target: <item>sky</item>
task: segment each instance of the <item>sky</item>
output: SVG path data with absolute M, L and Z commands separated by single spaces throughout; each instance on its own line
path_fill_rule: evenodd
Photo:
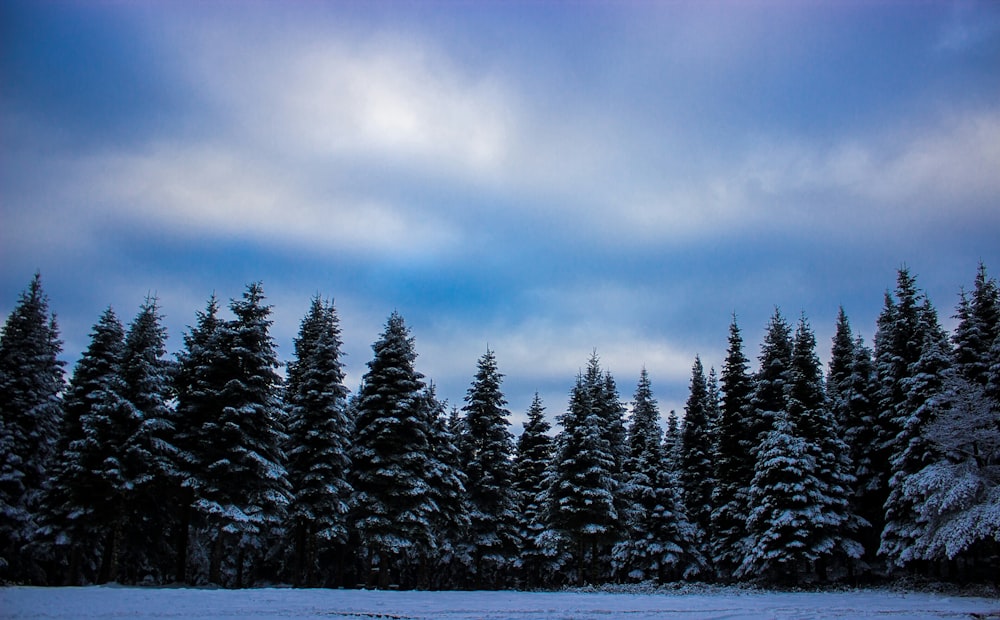
M 414 336 L 418 367 L 452 405 L 461 405 L 484 351 L 495 351 L 516 433 L 536 390 L 552 418 L 564 411 L 575 377 L 595 351 L 628 401 L 645 366 L 662 412 L 683 410 L 694 357 L 719 370 L 734 314 L 754 363 L 768 319 L 777 307 L 792 324 L 804 315 L 816 333 L 820 358 L 827 361 L 837 310 L 843 305 L 855 330 L 870 342 L 885 294 L 905 264 L 950 326 L 961 287 L 971 288 L 978 263 L 1000 274 L 1000 2 L 765 1 L 650 2 L 459 1 L 441 2 L 1 1 L 0 6 L 0 316 L 6 317 L 37 270 L 59 320 L 68 372 L 87 345 L 91 328 L 109 304 L 128 323 L 148 295 L 157 295 L 173 353 L 211 294 L 238 299 L 249 282 L 260 281 L 274 310 L 272 331 L 281 360 L 292 359 L 294 336 L 314 294 L 334 300 L 341 322 L 349 387 L 355 390 L 390 312 L 401 313 Z

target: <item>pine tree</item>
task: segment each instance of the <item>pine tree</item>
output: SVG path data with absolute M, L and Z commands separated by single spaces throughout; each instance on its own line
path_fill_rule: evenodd
M 29 558 L 23 557 L 20 550 L 31 538 L 36 527 L 34 516 L 45 494 L 49 465 L 55 448 L 62 416 L 60 396 L 63 388 L 63 363 L 57 358 L 62 349 L 55 317 L 49 312 L 47 296 L 42 289 L 40 276 L 37 272 L 27 290 L 21 293 L 18 302 L 5 320 L 0 337 L 0 579 L 23 579 L 29 576 Z
M 65 415 L 57 448 L 52 484 L 46 497 L 39 533 L 45 547 L 39 552 L 49 557 L 53 564 L 48 583 L 52 585 L 82 585 L 96 581 L 101 559 L 101 546 L 106 540 L 108 525 L 116 518 L 105 499 L 110 496 L 106 481 L 99 476 L 99 464 L 104 460 L 106 447 L 90 422 L 95 414 L 108 406 L 109 402 L 119 400 L 119 369 L 124 349 L 125 329 L 110 306 L 92 329 L 90 343 L 75 366 L 64 399 Z
M 450 415 L 446 413 L 446 403 L 437 399 L 435 386 L 431 383 L 424 392 L 424 408 L 431 431 L 428 484 L 435 509 L 431 523 L 436 542 L 431 570 L 422 570 L 420 587 L 436 588 L 452 588 L 465 586 L 474 563 L 469 545 L 470 509 L 466 488 L 467 480 L 462 468 L 461 455 L 457 439 L 449 428 Z M 457 409 L 453 411 L 457 419 Z
M 882 521 L 884 513 L 883 502 L 878 491 L 879 469 L 883 466 L 873 461 L 873 453 L 877 450 L 879 438 L 876 425 L 875 378 L 871 352 L 860 337 L 855 338 L 845 311 L 840 308 L 831 353 L 830 366 L 826 385 L 828 402 L 845 444 L 849 447 L 848 461 L 854 480 L 852 487 L 850 512 L 865 520 L 858 533 L 858 540 L 864 546 L 866 562 L 872 562 L 878 549 L 881 530 L 871 525 Z
M 596 354 L 591 358 L 586 375 L 580 374 L 571 393 L 568 411 L 559 418 L 562 428 L 556 439 L 556 459 L 549 479 L 547 525 L 569 544 L 569 550 L 576 562 L 576 578 L 579 583 L 596 581 L 601 571 L 600 564 L 604 547 L 616 541 L 620 526 L 617 505 L 619 494 L 619 482 L 617 478 L 615 453 L 608 439 L 606 404 L 594 397 L 605 393 L 605 383 Z
M 749 362 L 744 353 L 741 333 L 734 317 L 730 325 L 727 353 L 720 376 L 722 393 L 719 418 L 715 433 L 714 454 L 716 484 L 713 488 L 711 534 L 712 561 L 720 578 L 728 579 L 741 562 L 744 554 L 742 546 L 746 534 L 747 504 L 746 494 L 752 478 L 754 462 L 745 439 L 748 431 L 749 406 L 752 384 L 748 369 Z
M 432 551 L 435 543 L 432 528 L 433 508 L 428 481 L 431 430 L 422 411 L 423 376 L 413 368 L 416 355 L 409 331 L 400 315 L 395 312 L 389 317 L 383 334 L 373 346 L 374 358 L 369 363 L 358 398 L 354 440 L 351 452 L 353 496 L 350 522 L 357 534 L 370 571 L 368 583 L 372 587 L 377 570 L 379 587 L 389 587 L 392 573 L 398 574 L 408 561 L 417 561 Z
M 751 412 L 746 437 L 748 453 L 753 454 L 771 429 L 772 423 L 777 414 L 786 408 L 788 371 L 791 363 L 792 351 L 791 328 L 777 308 L 769 322 L 759 357 L 759 367 L 754 379 L 754 387 L 751 397 Z
M 860 522 L 850 509 L 849 498 L 854 479 L 850 472 L 848 448 L 839 435 L 837 424 L 826 402 L 821 365 L 815 352 L 816 344 L 812 331 L 803 315 L 794 334 L 792 357 L 788 375 L 787 411 L 815 464 L 815 468 L 810 474 L 816 478 L 818 485 L 814 508 L 817 516 L 810 523 L 809 537 L 810 553 L 815 557 L 817 578 L 822 581 L 827 580 L 827 568 L 832 561 L 842 566 L 851 564 L 862 555 L 863 550 L 855 537 Z
M 709 425 L 709 416 L 710 406 L 706 379 L 700 357 L 696 357 L 693 365 L 688 398 L 685 408 L 684 424 L 680 449 L 680 472 L 684 503 L 692 522 L 699 528 L 699 544 L 704 542 L 710 530 L 713 480 L 713 464 L 711 458 L 711 439 Z
M 344 382 L 339 321 L 334 305 L 315 296 L 294 340 L 295 361 L 288 365 L 286 392 L 288 411 L 288 436 L 285 443 L 288 476 L 293 492 L 289 513 L 295 558 L 293 581 L 296 585 L 317 585 L 339 582 L 339 576 L 320 575 L 320 563 L 339 567 L 344 563 L 334 556 L 348 540 L 347 513 L 351 490 L 348 478 L 350 463 L 347 455 L 351 436 L 351 421 L 346 413 L 347 389 Z
M 216 457 L 215 430 L 223 408 L 222 392 L 227 380 L 228 352 L 223 344 L 224 322 L 218 317 L 218 300 L 213 294 L 207 302 L 205 310 L 197 312 L 197 322 L 184 337 L 184 349 L 179 353 L 175 381 L 177 426 L 174 443 L 178 449 L 180 472 L 178 495 L 178 526 L 177 531 L 175 580 L 179 583 L 189 582 L 188 566 L 192 545 L 200 558 L 209 557 L 215 532 L 207 520 L 208 515 L 195 508 L 195 504 L 211 481 L 208 474 L 209 466 Z M 202 574 L 206 567 L 200 566 Z
M 120 446 L 122 485 L 124 508 L 119 566 L 116 572 L 118 580 L 134 583 L 149 577 L 161 582 L 168 565 L 172 551 L 167 544 L 172 527 L 172 512 L 162 510 L 163 502 L 170 502 L 180 476 L 177 452 L 174 442 L 174 412 L 169 404 L 173 397 L 173 365 L 165 358 L 167 333 L 162 325 L 156 298 L 147 298 L 126 334 L 120 370 L 124 399 L 128 409 L 124 444 Z
M 518 523 L 521 540 L 520 560 L 524 582 L 529 587 L 537 587 L 543 583 L 545 577 L 543 570 L 550 565 L 539 539 L 545 528 L 544 521 L 543 496 L 546 470 L 552 460 L 554 447 L 553 440 L 548 434 L 552 428 L 545 418 L 542 400 L 536 392 L 527 413 L 523 431 L 517 440 L 514 463 L 514 486 L 519 502 Z
M 885 504 L 885 525 L 882 534 L 879 553 L 886 557 L 891 566 L 900 567 L 916 559 L 914 544 L 925 532 L 925 524 L 919 518 L 917 500 L 906 492 L 907 479 L 940 458 L 928 435 L 928 427 L 940 412 L 945 385 L 945 377 L 951 368 L 952 353 L 946 334 L 939 326 L 936 311 L 926 298 L 918 309 L 918 323 L 915 330 L 921 345 L 920 354 L 900 383 L 906 399 L 894 409 L 893 427 L 900 429 L 891 446 L 889 492 Z
M 705 560 L 697 546 L 697 529 L 686 517 L 678 488 L 665 468 L 662 434 L 659 424 L 659 413 L 647 372 L 643 367 L 635 394 L 627 443 L 629 452 L 625 465 L 626 474 L 625 491 L 630 503 L 627 538 L 616 546 L 615 558 L 618 570 L 630 579 L 663 581 L 697 575 L 705 569 Z
M 471 538 L 477 587 L 502 585 L 504 576 L 517 554 L 516 506 L 511 465 L 514 448 L 512 434 L 507 430 L 509 413 L 501 389 L 502 375 L 498 370 L 494 353 L 489 348 L 479 361 L 476 376 L 465 398 L 466 404 L 463 408 L 467 430 L 467 441 L 471 450 L 470 459 L 464 463 L 471 511 Z
M 230 308 L 235 318 L 218 326 L 210 345 L 228 353 L 214 358 L 223 364 L 222 369 L 210 369 L 211 376 L 219 373 L 222 387 L 217 400 L 222 406 L 216 417 L 205 422 L 201 432 L 215 439 L 206 448 L 201 482 L 195 508 L 206 524 L 211 544 L 209 578 L 210 582 L 241 587 L 247 582 L 246 571 L 253 568 L 284 521 L 290 493 L 282 448 L 285 416 L 279 397 L 280 378 L 275 371 L 279 366 L 272 338 L 269 334 L 271 307 L 266 305 L 261 283 L 251 283 L 240 300 L 231 301 Z
M 988 277 L 984 264 L 980 262 L 971 299 L 962 292 L 957 315 L 959 322 L 952 338 L 956 366 L 965 378 L 982 386 L 986 386 L 990 365 L 990 350 L 993 343 L 1000 334 L 1000 290 L 995 279 Z

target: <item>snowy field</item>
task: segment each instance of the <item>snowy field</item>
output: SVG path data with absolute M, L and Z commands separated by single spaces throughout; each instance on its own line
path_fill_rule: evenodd
M 511 592 L 408 592 L 269 589 L 238 590 L 174 589 L 107 587 L 63 588 L 0 587 L 0 617 L 7 619 L 37 619 L 138 618 L 233 619 L 362 618 L 446 620 L 463 619 L 611 619 L 644 620 L 656 618 L 855 618 L 876 617 L 897 619 L 918 618 L 1000 618 L 1000 600 L 921 593 L 866 591 L 819 593 L 770 593 L 747 591 L 687 594 L 537 593 Z

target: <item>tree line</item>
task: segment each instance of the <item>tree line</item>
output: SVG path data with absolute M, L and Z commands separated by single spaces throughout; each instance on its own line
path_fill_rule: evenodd
M 316 296 L 301 323 L 284 379 L 270 331 L 272 314 L 260 283 L 250 284 L 224 317 L 214 295 L 184 336 L 182 351 L 169 357 L 157 299 L 147 299 L 127 327 L 109 306 L 94 325 L 88 346 L 65 382 L 58 327 L 37 273 L 4 323 L 0 348 L 0 577 L 9 584 L 178 583 L 242 587 L 270 583 L 333 587 L 470 588 L 544 588 L 575 584 L 695 580 L 789 585 L 869 580 L 902 573 L 965 581 L 997 579 L 1000 568 L 1000 288 L 980 264 L 971 293 L 961 292 L 952 335 L 942 329 L 937 311 L 906 268 L 898 270 L 895 291 L 887 292 L 871 347 L 853 332 L 844 309 L 839 312 L 827 370 L 820 364 L 814 333 L 804 315 L 792 326 L 777 309 L 768 324 L 754 371 L 734 314 L 720 372 L 694 360 L 683 417 L 669 411 L 664 424 L 645 368 L 628 404 L 595 352 L 574 381 L 566 408 L 551 425 L 536 393 L 521 434 L 514 440 L 496 354 L 487 348 L 460 408 L 439 400 L 433 383 L 416 370 L 415 340 L 398 312 L 389 316 L 357 391 L 345 387 L 340 323 L 333 303 Z

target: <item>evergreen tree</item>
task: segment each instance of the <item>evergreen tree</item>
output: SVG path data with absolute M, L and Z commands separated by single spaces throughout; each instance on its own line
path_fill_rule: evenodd
M 915 542 L 925 534 L 926 525 L 919 516 L 918 500 L 906 492 L 907 479 L 941 458 L 930 439 L 927 428 L 940 415 L 945 389 L 945 377 L 951 370 L 952 354 L 946 334 L 939 326 L 936 312 L 927 299 L 917 309 L 918 323 L 915 331 L 921 340 L 921 352 L 900 383 L 906 399 L 894 409 L 893 427 L 900 429 L 891 446 L 889 492 L 885 504 L 885 525 L 882 534 L 879 553 L 886 557 L 891 566 L 900 567 L 916 559 Z
M 971 300 L 962 292 L 957 315 L 959 322 L 952 338 L 956 366 L 965 378 L 982 386 L 986 386 L 990 367 L 990 348 L 1000 333 L 1000 290 L 995 279 L 988 277 L 985 266 L 981 262 L 978 268 Z
M 536 391 L 528 412 L 523 431 L 517 440 L 514 463 L 514 485 L 519 503 L 518 522 L 521 544 L 520 561 L 525 584 L 529 587 L 541 585 L 547 576 L 542 572 L 550 564 L 539 539 L 545 528 L 543 504 L 543 496 L 546 470 L 553 457 L 553 440 L 548 434 L 552 427 L 545 419 L 542 401 Z
M 843 566 L 852 563 L 862 555 L 863 549 L 854 539 L 860 522 L 850 509 L 849 498 L 854 479 L 850 472 L 848 449 L 839 436 L 837 424 L 826 402 L 821 364 L 815 352 L 816 341 L 804 315 L 800 320 L 794 336 L 792 356 L 788 376 L 787 411 L 813 460 L 815 468 L 810 474 L 818 481 L 818 487 L 814 508 L 818 517 L 809 523 L 808 542 L 811 554 L 815 557 L 817 577 L 822 581 L 827 580 L 827 568 L 832 560 Z
M 224 322 L 218 317 L 218 300 L 213 294 L 208 301 L 205 310 L 197 312 L 197 322 L 184 337 L 184 348 L 178 355 L 175 391 L 177 396 L 175 445 L 178 449 L 180 472 L 178 495 L 178 518 L 175 578 L 178 583 L 189 582 L 188 565 L 192 547 L 192 529 L 196 532 L 193 542 L 200 560 L 193 563 L 200 568 L 198 578 L 207 578 L 207 563 L 215 533 L 214 527 L 210 528 L 207 514 L 195 509 L 195 502 L 211 482 L 208 470 L 216 456 L 215 431 L 223 409 L 222 391 L 227 381 L 228 352 L 223 344 Z
M 748 369 L 749 362 L 744 353 L 741 333 L 734 317 L 730 325 L 727 354 L 721 372 L 721 398 L 719 419 L 716 427 L 714 448 L 715 484 L 712 501 L 711 541 L 712 561 L 720 577 L 728 579 L 741 562 L 744 554 L 742 546 L 746 534 L 747 504 L 746 494 L 752 478 L 754 464 L 746 440 L 748 430 L 749 406 L 752 384 Z
M 580 374 L 572 391 L 567 412 L 560 417 L 562 428 L 556 439 L 557 456 L 549 481 L 547 516 L 548 527 L 569 544 L 569 550 L 576 562 L 576 578 L 579 583 L 596 581 L 601 570 L 600 564 L 604 547 L 615 542 L 619 529 L 618 498 L 620 489 L 616 475 L 615 454 L 609 441 L 605 405 L 594 397 L 605 392 L 603 377 L 596 354 L 590 360 L 586 375 Z
M 171 519 L 175 515 L 162 509 L 163 503 L 172 501 L 172 494 L 179 480 L 178 456 L 174 441 L 174 412 L 169 404 L 173 397 L 173 365 L 165 358 L 167 333 L 162 325 L 156 298 L 147 298 L 126 334 L 120 372 L 127 413 L 124 444 L 120 446 L 121 481 L 124 506 L 119 566 L 115 571 L 118 580 L 133 583 L 152 577 L 154 581 L 161 581 L 168 568 L 172 551 L 167 543 L 174 524 Z
M 514 452 L 513 435 L 507 430 L 509 413 L 501 389 L 502 375 L 498 370 L 494 353 L 489 348 L 479 361 L 476 376 L 466 396 L 464 409 L 468 444 L 471 450 L 470 458 L 465 465 L 470 506 L 471 527 L 470 531 L 477 587 L 502 585 L 504 576 L 517 554 L 518 538 L 516 527 L 516 501 L 514 493 L 511 460 Z
M 446 413 L 446 403 L 437 399 L 435 387 L 432 383 L 424 392 L 424 407 L 430 428 L 430 454 L 428 484 L 435 508 L 432 520 L 432 527 L 436 540 L 436 546 L 432 570 L 423 570 L 421 587 L 440 588 L 453 588 L 466 585 L 468 576 L 474 564 L 469 544 L 470 508 L 466 488 L 467 480 L 462 468 L 461 454 L 457 439 L 449 428 L 450 415 Z M 453 413 L 458 417 L 456 408 Z
M 261 283 L 251 283 L 240 300 L 231 301 L 230 308 L 235 318 L 219 325 L 210 345 L 228 353 L 212 357 L 223 365 L 221 369 L 210 369 L 210 377 L 219 373 L 222 387 L 218 395 L 219 410 L 216 417 L 206 421 L 202 428 L 205 437 L 215 438 L 206 447 L 195 509 L 206 524 L 211 545 L 209 575 L 210 582 L 241 587 L 248 581 L 246 571 L 255 568 L 284 520 L 290 493 L 282 447 L 284 439 L 284 412 L 279 398 L 280 378 L 275 371 L 279 366 L 272 338 L 269 334 L 271 307 L 266 305 Z
M 679 491 L 665 467 L 662 434 L 659 424 L 659 414 L 647 372 L 643 367 L 635 394 L 627 443 L 629 452 L 625 465 L 627 479 L 624 487 L 630 503 L 627 538 L 616 546 L 615 558 L 618 570 L 630 579 L 663 581 L 696 575 L 705 569 L 705 560 L 697 546 L 697 528 L 686 518 Z
M 428 480 L 431 431 L 423 411 L 423 376 L 413 368 L 416 356 L 412 339 L 402 317 L 395 311 L 389 318 L 383 333 L 373 346 L 374 356 L 363 379 L 357 404 L 354 441 L 351 452 L 353 497 L 350 522 L 357 533 L 369 572 L 368 584 L 381 586 L 388 587 L 392 581 L 391 573 L 398 573 L 408 562 L 418 561 L 433 550 L 435 542 L 432 529 L 433 507 Z
M 866 560 L 870 562 L 877 552 L 881 532 L 870 524 L 881 522 L 883 517 L 883 503 L 878 490 L 879 470 L 883 465 L 873 462 L 873 453 L 877 451 L 879 438 L 876 425 L 875 378 L 871 352 L 860 337 L 855 338 L 845 311 L 840 308 L 831 353 L 830 366 L 826 385 L 828 402 L 835 421 L 849 450 L 848 461 L 854 480 L 850 494 L 850 512 L 864 520 L 865 524 L 860 526 L 857 539 L 864 547 Z
M 684 503 L 692 522 L 699 528 L 699 545 L 704 541 L 710 530 L 714 465 L 711 458 L 711 439 L 709 425 L 710 406 L 706 379 L 700 357 L 696 357 L 693 366 L 688 399 L 685 408 L 684 423 L 680 449 L 680 472 Z
M 21 293 L 18 302 L 5 320 L 0 337 L 0 579 L 18 580 L 28 578 L 29 558 L 22 557 L 21 549 L 29 542 L 37 525 L 34 518 L 46 491 L 51 456 L 55 448 L 62 416 L 60 397 L 63 389 L 63 363 L 57 358 L 62 349 L 55 317 L 49 312 L 47 295 L 42 290 L 40 275 L 36 273 L 27 290 Z
M 119 399 L 119 370 L 124 348 L 125 329 L 110 306 L 92 329 L 90 343 L 75 366 L 64 400 L 65 415 L 57 448 L 52 484 L 46 497 L 39 533 L 45 548 L 39 552 L 49 557 L 53 564 L 48 583 L 55 585 L 82 585 L 96 581 L 101 558 L 101 545 L 106 541 L 108 526 L 117 516 L 105 500 L 110 494 L 106 481 L 100 475 L 100 464 L 105 458 L 105 447 L 91 422 L 95 414 Z
M 759 357 L 759 367 L 754 379 L 754 388 L 751 396 L 748 432 L 746 436 L 748 454 L 756 454 L 757 449 L 771 429 L 772 423 L 777 414 L 787 407 L 787 385 L 789 368 L 791 364 L 792 350 L 791 328 L 777 308 L 769 322 Z
M 663 445 L 664 453 L 664 466 L 667 472 L 674 478 L 680 490 L 680 451 L 683 428 L 683 424 L 679 420 L 675 410 L 670 410 L 667 415 L 666 426 L 664 433 Z
M 347 513 L 351 490 L 348 479 L 350 464 L 347 454 L 350 446 L 351 424 L 346 409 L 348 391 L 344 384 L 339 321 L 334 305 L 315 296 L 294 340 L 295 360 L 288 366 L 286 390 L 288 413 L 288 435 L 285 445 L 289 481 L 293 491 L 289 512 L 295 559 L 293 582 L 298 585 L 317 585 L 340 582 L 339 575 L 320 575 L 320 557 L 325 560 L 322 564 L 339 568 L 344 562 L 334 555 L 347 543 Z

